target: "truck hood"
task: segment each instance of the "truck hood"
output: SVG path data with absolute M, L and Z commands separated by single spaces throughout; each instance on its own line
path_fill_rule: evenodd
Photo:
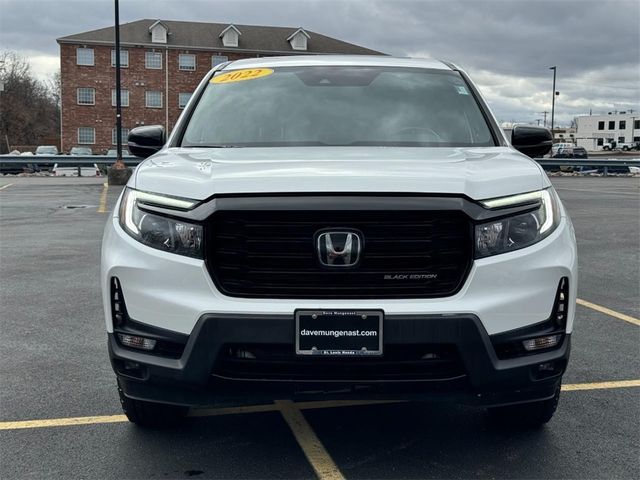
M 141 190 L 201 200 L 216 194 L 241 194 L 335 192 L 463 194 L 477 200 L 537 190 L 549 184 L 546 176 L 535 162 L 509 147 L 457 148 L 340 147 L 296 147 L 270 148 L 167 148 L 140 164 L 130 185 Z

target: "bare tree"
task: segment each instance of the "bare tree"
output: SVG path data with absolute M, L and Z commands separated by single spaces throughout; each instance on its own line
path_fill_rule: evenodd
M 44 138 L 59 135 L 59 99 L 59 95 L 52 87 L 34 77 L 31 71 L 28 61 L 23 57 L 12 51 L 0 52 L 0 83 L 4 84 L 0 95 L 0 153 L 8 150 L 10 145 L 36 145 Z

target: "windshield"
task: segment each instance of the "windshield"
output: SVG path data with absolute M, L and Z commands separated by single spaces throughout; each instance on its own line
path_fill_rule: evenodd
M 354 146 L 358 145 L 440 147 L 485 146 L 495 145 L 491 132 L 474 97 L 462 77 L 455 71 L 411 68 L 350 67 L 311 67 L 268 68 L 220 72 L 210 80 L 191 117 L 180 144 L 186 147 L 209 146 L 225 147 L 240 146 L 296 146 L 313 145 Z

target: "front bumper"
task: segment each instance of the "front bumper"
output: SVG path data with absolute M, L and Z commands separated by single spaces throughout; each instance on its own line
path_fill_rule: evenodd
M 565 335 L 560 346 L 552 351 L 504 360 L 497 358 L 489 335 L 475 315 L 434 315 L 386 316 L 384 320 L 384 338 L 385 350 L 393 346 L 407 347 L 419 344 L 453 345 L 459 357 L 463 371 L 458 375 L 435 375 L 430 378 L 379 381 L 341 376 L 339 380 L 325 379 L 321 381 L 305 379 L 239 378 L 220 375 L 217 368 L 225 348 L 228 344 L 284 345 L 293 352 L 294 316 L 219 315 L 207 314 L 199 319 L 191 335 L 185 338 L 184 350 L 180 358 L 165 358 L 128 349 L 119 345 L 113 334 L 109 334 L 109 350 L 112 363 L 124 393 L 131 398 L 189 406 L 217 406 L 246 403 L 260 403 L 278 399 L 311 400 L 328 399 L 444 399 L 483 405 L 501 405 L 542 400 L 552 397 L 566 368 L 570 350 L 570 335 Z M 363 361 L 350 357 L 347 361 Z M 546 370 L 539 369 L 543 363 Z

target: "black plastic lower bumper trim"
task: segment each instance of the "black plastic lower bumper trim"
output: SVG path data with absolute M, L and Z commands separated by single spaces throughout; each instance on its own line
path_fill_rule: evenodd
M 478 318 L 473 315 L 433 315 L 387 316 L 384 320 L 385 344 L 403 345 L 421 342 L 435 344 L 455 344 L 464 367 L 464 375 L 453 378 L 438 378 L 427 381 L 407 380 L 392 382 L 353 379 L 349 381 L 272 381 L 268 378 L 260 379 L 223 378 L 213 375 L 220 350 L 224 344 L 236 343 L 293 344 L 294 316 L 264 315 L 204 315 L 197 323 L 180 358 L 175 359 L 151 355 L 123 348 L 115 340 L 112 333 L 109 337 L 109 351 L 113 367 L 127 396 L 143 400 L 194 406 L 203 406 L 259 403 L 276 399 L 314 400 L 319 399 L 444 399 L 476 404 L 493 405 L 526 402 L 550 398 L 561 381 L 570 354 L 570 335 L 565 336 L 559 348 L 524 357 L 500 360 L 496 355 L 489 336 Z

